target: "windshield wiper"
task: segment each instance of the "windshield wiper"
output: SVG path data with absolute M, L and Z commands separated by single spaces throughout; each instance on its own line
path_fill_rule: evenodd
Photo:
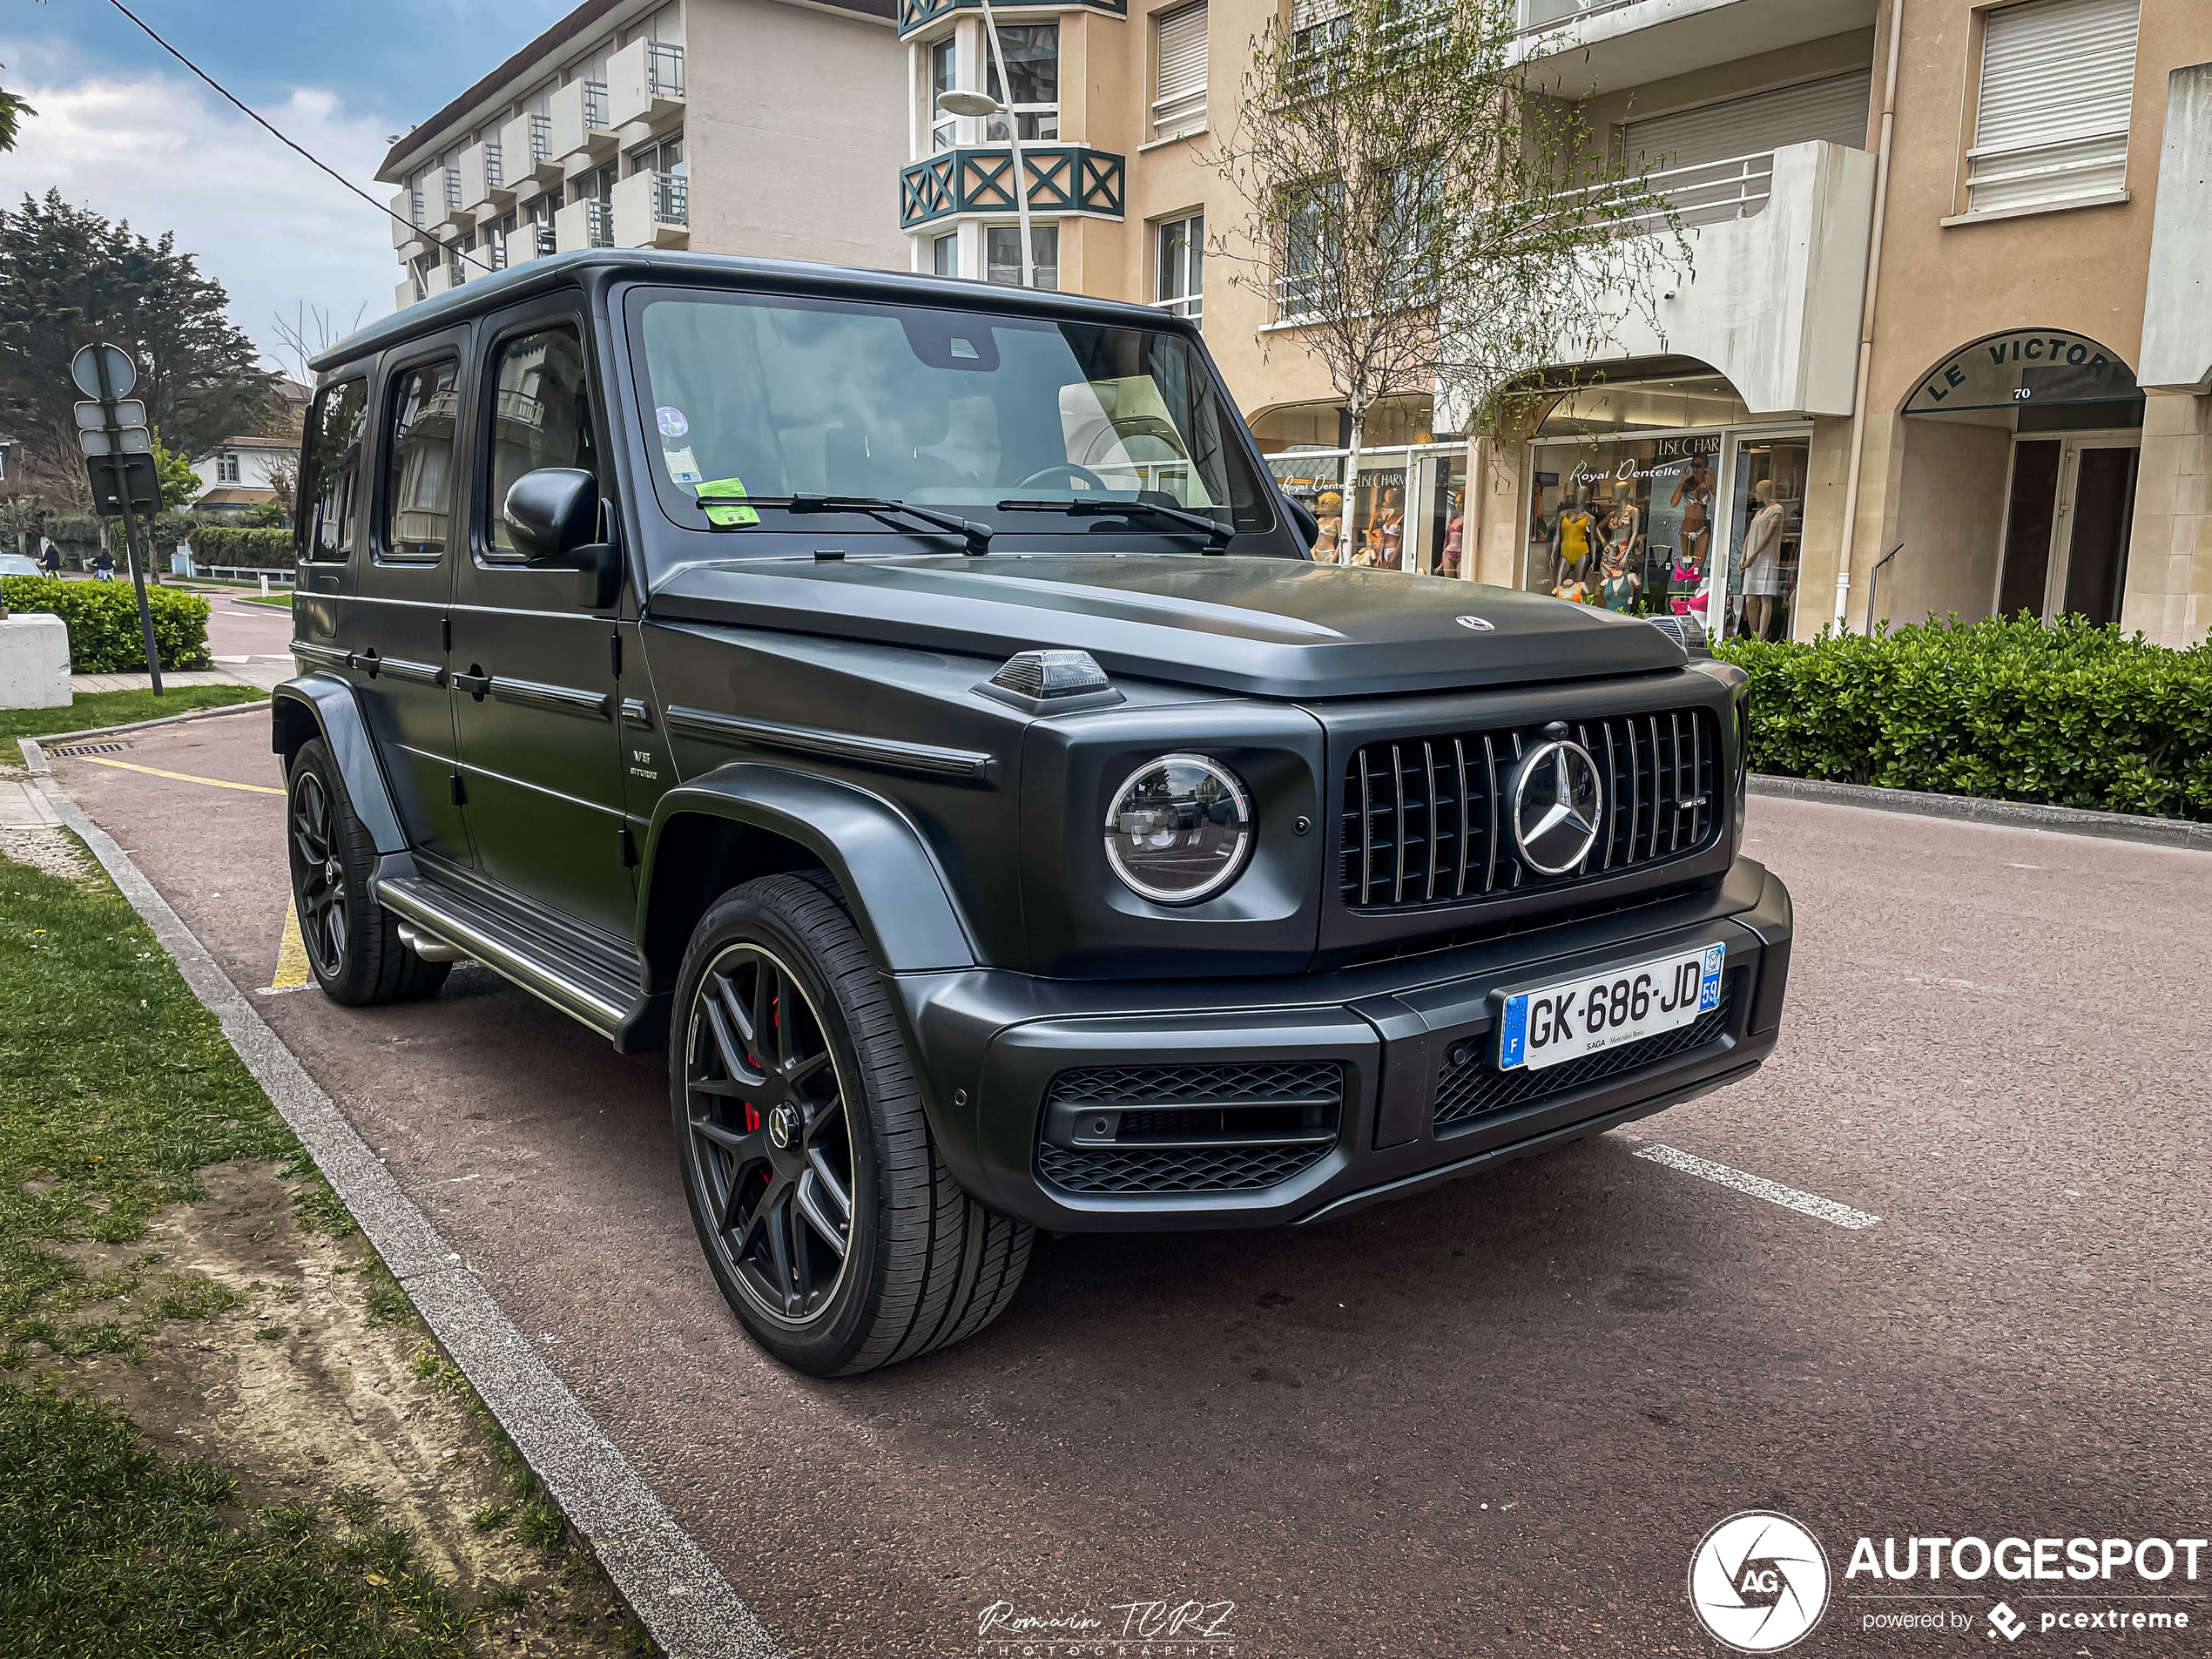
M 1101 516 L 1149 513 L 1204 533 L 1209 538 L 1208 553 L 1221 553 L 1234 531 L 1208 516 L 1151 502 L 1138 500 L 1002 500 L 995 504 L 1000 511 L 1053 511 L 1073 516 Z
M 988 527 L 961 517 L 892 499 L 802 494 L 786 496 L 694 497 L 694 504 L 703 511 L 712 507 L 773 507 L 796 514 L 854 512 L 873 517 L 894 528 L 903 528 L 893 516 L 900 514 L 962 539 L 965 552 L 972 556 L 987 555 L 992 533 Z

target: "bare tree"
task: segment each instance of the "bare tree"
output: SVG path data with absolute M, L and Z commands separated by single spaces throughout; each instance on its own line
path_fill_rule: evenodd
M 1432 394 L 1462 415 L 1465 430 L 1491 428 L 1527 397 L 1532 370 L 1597 358 L 1629 314 L 1651 315 L 1655 276 L 1689 254 L 1674 212 L 1646 189 L 1642 174 L 1612 162 L 1595 148 L 1581 105 L 1530 91 L 1513 57 L 1513 9 L 1487 0 L 1350 0 L 1319 21 L 1269 26 L 1255 42 L 1238 120 L 1207 158 L 1246 205 L 1243 225 L 1213 237 L 1211 253 L 1235 267 L 1232 281 L 1262 295 L 1325 370 L 1351 420 L 1341 556 L 1349 556 L 1358 464 L 1369 413 L 1383 399 Z
M 280 366 L 302 385 L 311 383 L 313 360 L 360 327 L 367 311 L 367 302 L 362 302 L 351 323 L 342 329 L 334 328 L 332 311 L 328 307 L 311 307 L 302 300 L 296 304 L 294 316 L 288 320 L 278 314 L 271 320 L 283 351 L 277 354 Z

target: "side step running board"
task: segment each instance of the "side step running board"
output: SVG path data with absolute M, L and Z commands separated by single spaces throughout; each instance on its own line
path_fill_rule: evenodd
M 621 1046 L 639 1010 L 642 987 L 635 981 L 587 961 L 542 936 L 529 933 L 447 887 L 415 876 L 381 879 L 374 884 L 375 897 L 406 924 L 477 961 Z

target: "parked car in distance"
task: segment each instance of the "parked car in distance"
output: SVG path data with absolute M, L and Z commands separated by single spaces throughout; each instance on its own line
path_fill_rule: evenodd
M 0 553 L 0 576 L 42 577 L 46 574 L 35 560 L 18 553 Z
M 698 1237 L 732 1309 L 767 1352 L 817 1375 L 860 1372 L 972 1336 L 1015 1298 L 1036 1227 L 1070 1232 L 1311 1224 L 1588 1135 L 1745 1077 L 1777 1042 L 1792 927 L 1783 884 L 1743 856 L 1745 678 L 1640 621 L 1497 587 L 1312 562 L 1315 526 L 1276 489 L 1191 325 L 1152 309 L 952 280 L 705 256 L 604 250 L 539 260 L 401 312 L 323 354 L 302 455 L 293 649 L 301 671 L 273 699 L 296 908 L 317 981 L 349 1005 L 424 996 L 471 958 L 632 1052 L 666 1048 L 671 1125 Z

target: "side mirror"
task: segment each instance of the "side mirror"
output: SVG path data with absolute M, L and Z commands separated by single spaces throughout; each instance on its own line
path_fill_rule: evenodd
M 1284 493 L 1281 498 L 1286 516 L 1300 536 L 1302 548 L 1310 550 L 1319 537 L 1320 529 L 1318 519 L 1306 506 Z
M 576 603 L 580 608 L 598 610 L 611 609 L 619 597 L 623 566 L 617 546 L 597 539 L 601 504 L 596 477 L 585 469 L 548 468 L 528 472 L 509 489 L 502 516 L 516 544 L 534 564 L 575 570 L 577 576 Z

